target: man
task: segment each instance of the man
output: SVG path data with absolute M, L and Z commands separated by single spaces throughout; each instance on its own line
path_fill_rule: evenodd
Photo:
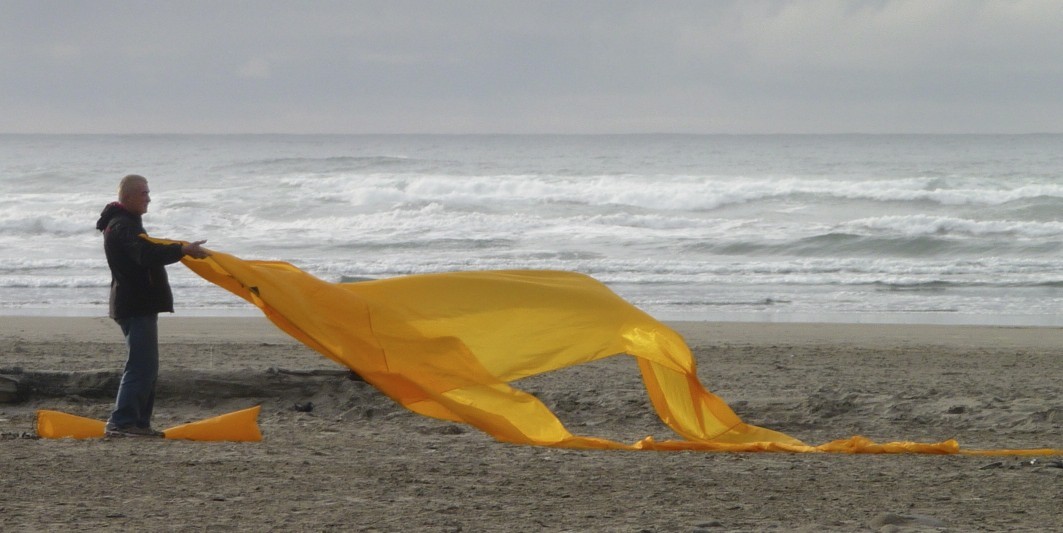
M 139 237 L 146 234 L 140 218 L 147 212 L 150 197 L 147 179 L 138 175 L 127 175 L 120 181 L 117 200 L 105 207 L 95 227 L 104 234 L 104 249 L 112 277 L 109 302 L 109 316 L 119 324 L 126 340 L 128 354 L 114 408 L 106 424 L 105 435 L 109 437 L 162 437 L 162 433 L 151 428 L 151 422 L 158 369 L 158 312 L 173 312 L 173 298 L 164 265 L 175 263 L 185 256 L 201 259 L 210 255 L 201 246 L 206 240 L 183 244 L 156 244 Z

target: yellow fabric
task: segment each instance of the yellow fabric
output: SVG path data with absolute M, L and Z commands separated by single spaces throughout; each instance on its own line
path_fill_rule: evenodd
M 700 450 L 877 453 L 958 453 L 960 448 L 953 440 L 934 444 L 902 443 L 877 444 L 860 437 L 810 447 L 788 435 L 744 423 L 721 399 L 704 389 L 697 378 L 694 359 L 683 339 L 675 332 L 619 297 L 600 282 L 579 273 L 552 271 L 487 271 L 419 275 L 353 283 L 330 284 L 283 262 L 242 260 L 229 254 L 214 252 L 205 260 L 186 258 L 182 262 L 196 273 L 259 307 L 278 327 L 330 359 L 352 369 L 385 394 L 412 411 L 429 416 L 469 424 L 504 442 L 571 448 L 647 450 Z M 508 384 L 514 380 L 619 354 L 636 357 L 651 402 L 663 421 L 685 440 L 658 442 L 649 437 L 632 444 L 571 434 L 548 408 L 535 397 Z
M 37 435 L 42 438 L 69 438 L 80 439 L 104 437 L 106 422 L 50 410 L 37 410 Z
M 260 405 L 250 408 L 209 418 L 195 422 L 180 425 L 164 430 L 164 438 L 175 439 L 205 441 L 260 441 L 262 437 L 257 422 L 260 411 Z M 85 439 L 90 438 L 99 438 L 105 435 L 105 422 L 52 410 L 38 410 L 37 415 L 37 435 L 42 438 L 58 439 L 63 438 Z
M 262 406 L 255 406 L 246 409 L 172 427 L 163 431 L 165 438 L 185 440 L 206 441 L 256 442 L 263 440 L 257 421 Z

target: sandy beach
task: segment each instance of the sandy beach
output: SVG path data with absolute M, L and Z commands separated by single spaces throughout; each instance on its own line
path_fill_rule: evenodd
M 262 318 L 161 318 L 162 365 L 155 420 L 160 429 L 261 403 L 262 443 L 211 443 L 158 440 L 55 440 L 31 438 L 36 409 L 48 408 L 103 420 L 109 411 L 113 384 L 124 358 L 119 330 L 108 318 L 0 317 L 0 374 L 69 373 L 76 377 L 62 390 L 38 390 L 19 403 L 0 403 L 0 521 L 3 530 L 256 531 L 1037 531 L 1063 529 L 1063 457 L 884 456 L 572 451 L 502 444 L 473 429 L 408 413 L 361 381 L 348 380 L 339 366 L 293 341 Z M 784 431 L 813 445 L 858 434 L 877 440 L 939 441 L 955 437 L 964 448 L 1063 448 L 1063 388 L 1058 364 L 1063 353 L 1063 329 L 963 326 L 708 323 L 672 323 L 695 352 L 702 381 L 748 422 Z M 537 394 L 574 433 L 633 442 L 645 436 L 675 438 L 650 408 L 634 361 L 622 356 L 517 382 L 517 386 Z M 312 401 L 310 413 L 293 409 Z

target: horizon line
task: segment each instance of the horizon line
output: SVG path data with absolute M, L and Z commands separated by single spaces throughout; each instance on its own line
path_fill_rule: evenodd
M 615 132 L 611 133 L 591 132 L 469 132 L 462 133 L 450 132 L 267 132 L 0 132 L 1 136 L 203 136 L 370 136 L 544 136 L 726 136 L 914 136 L 1034 136 L 1063 135 L 1063 131 L 1021 132 L 860 132 L 856 131 L 844 132 L 747 132 L 743 133 L 711 132 L 698 133 L 686 132 Z

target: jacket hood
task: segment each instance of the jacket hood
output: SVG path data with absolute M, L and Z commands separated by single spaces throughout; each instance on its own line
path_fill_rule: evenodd
M 107 227 L 113 218 L 120 215 L 136 218 L 122 206 L 122 204 L 118 202 L 113 202 L 105 206 L 96 225 L 96 230 L 103 232 Z

